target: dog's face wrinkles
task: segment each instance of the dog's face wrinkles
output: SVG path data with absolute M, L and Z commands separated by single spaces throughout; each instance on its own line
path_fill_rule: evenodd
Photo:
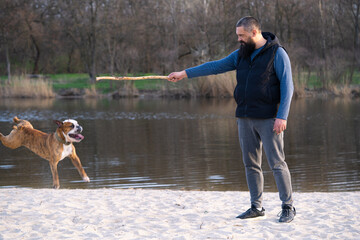
M 83 128 L 79 125 L 77 121 L 72 119 L 68 119 L 68 120 L 63 121 L 62 130 L 67 142 L 79 142 L 84 139 L 84 136 L 80 134 L 82 132 Z

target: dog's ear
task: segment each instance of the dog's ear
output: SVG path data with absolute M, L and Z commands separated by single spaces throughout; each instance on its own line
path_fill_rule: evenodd
M 63 124 L 64 123 L 58 120 L 54 120 L 54 123 L 57 124 L 58 127 L 61 127 Z

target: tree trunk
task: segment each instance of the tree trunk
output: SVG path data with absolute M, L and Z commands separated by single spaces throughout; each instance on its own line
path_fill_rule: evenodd
M 33 35 L 30 35 L 30 37 L 32 41 L 35 48 L 36 54 L 35 52 L 34 60 L 34 64 L 32 74 L 38 74 L 39 72 L 39 67 L 40 53 L 40 49 Z
M 320 79 L 322 83 L 322 87 L 325 88 L 329 87 L 328 86 L 329 79 L 327 79 L 327 65 L 326 52 L 326 48 L 325 23 L 323 5 L 323 0 L 319 0 L 318 3 L 319 10 L 320 14 L 320 18 L 321 44 L 321 57 L 323 61 L 323 65 L 322 63 L 320 69 L 319 75 L 320 73 Z
M 11 66 L 9 54 L 8 44 L 6 42 L 5 44 L 5 51 L 6 59 L 7 71 L 7 75 L 8 79 L 7 80 L 7 84 L 9 84 L 11 79 Z
M 358 0 L 357 3 L 357 4 L 352 5 L 356 8 L 353 12 L 354 20 L 354 48 L 352 61 L 350 69 L 350 74 L 348 82 L 348 84 L 351 84 L 353 80 L 353 77 L 356 66 L 357 60 L 357 55 L 359 51 L 359 24 L 360 6 L 360 0 Z
M 91 33 L 89 37 L 90 46 L 91 54 L 91 74 L 90 72 L 91 83 L 94 84 L 96 83 L 96 72 L 97 74 L 96 67 L 96 44 L 97 30 L 95 24 L 96 26 L 98 2 L 96 0 L 90 3 L 91 9 Z
M 72 57 L 74 50 L 74 48 L 71 48 L 70 53 L 68 55 L 67 68 L 67 72 L 70 73 L 72 72 L 71 66 L 72 64 Z

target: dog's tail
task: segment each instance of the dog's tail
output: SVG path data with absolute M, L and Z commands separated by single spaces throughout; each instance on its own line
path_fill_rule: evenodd
M 16 115 L 13 119 L 13 122 L 17 124 L 21 122 L 20 121 Z M 15 125 L 14 124 L 13 129 L 17 130 L 15 129 L 17 129 L 19 128 Z
M 13 122 L 17 124 L 20 122 L 20 121 L 16 115 L 13 119 Z
M 20 119 L 19 118 L 15 116 L 13 119 L 13 122 L 17 124 L 14 127 L 13 125 L 13 129 L 16 129 L 21 130 L 23 128 L 28 128 L 33 129 L 33 127 L 30 122 L 26 120 Z

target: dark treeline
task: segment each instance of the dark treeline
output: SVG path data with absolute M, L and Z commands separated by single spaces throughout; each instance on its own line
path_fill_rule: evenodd
M 270 31 L 276 34 L 290 55 L 293 67 L 294 79 L 305 79 L 315 72 L 323 87 L 327 87 L 331 83 L 352 83 L 354 73 L 359 67 L 359 14 L 360 0 L 30 0 L 0 0 L 0 75 L 20 74 L 27 73 L 38 74 L 87 72 L 92 80 L 99 74 L 155 73 L 164 74 L 208 61 L 222 58 L 238 48 L 235 26 L 237 20 L 246 15 L 252 15 L 260 20 L 263 31 Z

